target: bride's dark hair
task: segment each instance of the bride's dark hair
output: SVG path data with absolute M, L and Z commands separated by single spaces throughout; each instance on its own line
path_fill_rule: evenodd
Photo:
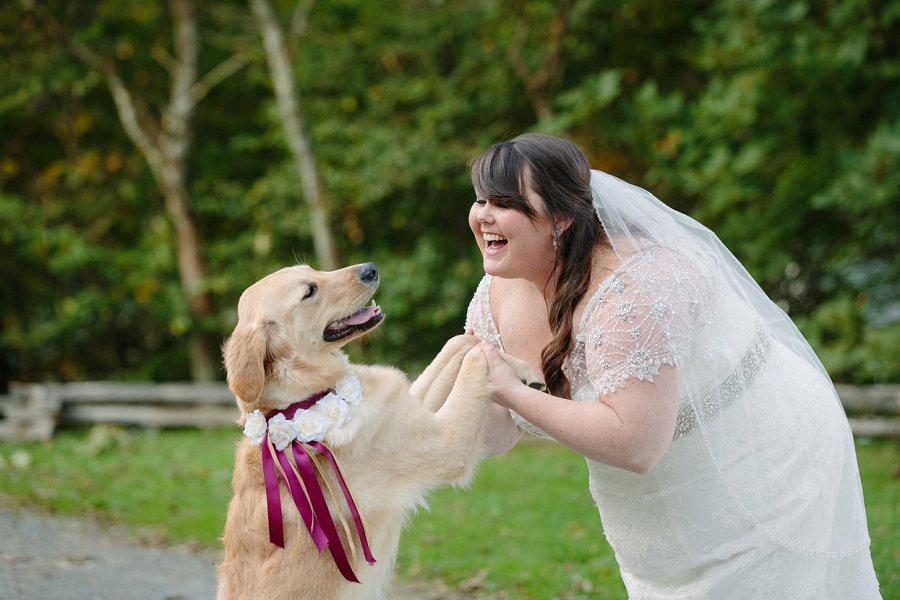
M 556 292 L 548 313 L 553 339 L 542 351 L 542 370 L 548 390 L 556 396 L 569 398 L 570 385 L 561 368 L 573 345 L 573 315 L 575 307 L 587 292 L 590 284 L 593 249 L 599 243 L 608 243 L 593 207 L 590 183 L 590 164 L 578 147 L 569 141 L 545 134 L 527 133 L 508 141 L 495 144 L 468 165 L 477 195 L 504 202 L 504 206 L 521 211 L 533 220 L 538 214 L 527 204 L 525 192 L 529 187 L 543 199 L 551 223 L 571 218 L 571 225 L 560 233 L 554 268 L 546 285 L 551 285 L 556 276 Z

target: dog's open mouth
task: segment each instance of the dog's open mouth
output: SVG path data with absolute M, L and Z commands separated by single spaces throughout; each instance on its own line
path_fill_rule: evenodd
M 373 299 L 371 304 L 357 311 L 351 315 L 332 322 L 326 327 L 323 333 L 323 339 L 327 342 L 337 341 L 355 333 L 368 331 L 378 325 L 384 319 L 384 314 L 381 308 Z

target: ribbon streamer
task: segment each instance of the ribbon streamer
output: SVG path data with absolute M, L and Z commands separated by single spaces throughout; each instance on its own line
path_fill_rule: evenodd
M 291 443 L 294 465 L 284 450 L 275 449 L 266 432 L 260 448 L 266 493 L 270 542 L 284 549 L 283 518 L 280 495 L 280 480 L 284 482 L 301 517 L 318 551 L 329 548 L 336 565 L 346 580 L 353 582 L 359 582 L 349 563 L 345 549 L 339 536 L 316 474 L 316 463 L 309 450 L 296 440 Z M 371 553 L 361 517 L 332 452 L 322 442 L 312 441 L 308 445 L 321 453 L 328 459 L 345 499 L 356 526 L 365 558 L 370 565 L 376 562 Z M 281 413 L 288 419 L 292 419 L 297 410 L 309 408 L 325 395 L 327 391 L 312 396 L 281 411 L 274 412 L 268 418 Z M 352 551 L 353 539 L 347 539 Z

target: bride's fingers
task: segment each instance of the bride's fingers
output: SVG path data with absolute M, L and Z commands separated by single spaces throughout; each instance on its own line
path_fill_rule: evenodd
M 481 341 L 476 347 L 482 348 L 482 350 L 489 359 L 489 360 L 493 357 L 497 355 L 497 351 L 495 347 L 491 344 L 485 341 Z
M 476 347 L 480 347 L 483 351 L 488 361 L 488 364 L 491 370 L 498 369 L 507 369 L 512 372 L 512 369 L 506 361 L 501 356 L 497 348 L 488 342 L 483 341 Z

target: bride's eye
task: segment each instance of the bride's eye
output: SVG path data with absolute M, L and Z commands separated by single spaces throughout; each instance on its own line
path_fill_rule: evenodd
M 480 206 L 485 206 L 487 202 L 486 199 L 480 197 L 476 197 L 474 203 Z
M 306 292 L 303 297 L 303 300 L 309 299 L 317 293 L 318 287 L 316 284 L 309 284 Z

